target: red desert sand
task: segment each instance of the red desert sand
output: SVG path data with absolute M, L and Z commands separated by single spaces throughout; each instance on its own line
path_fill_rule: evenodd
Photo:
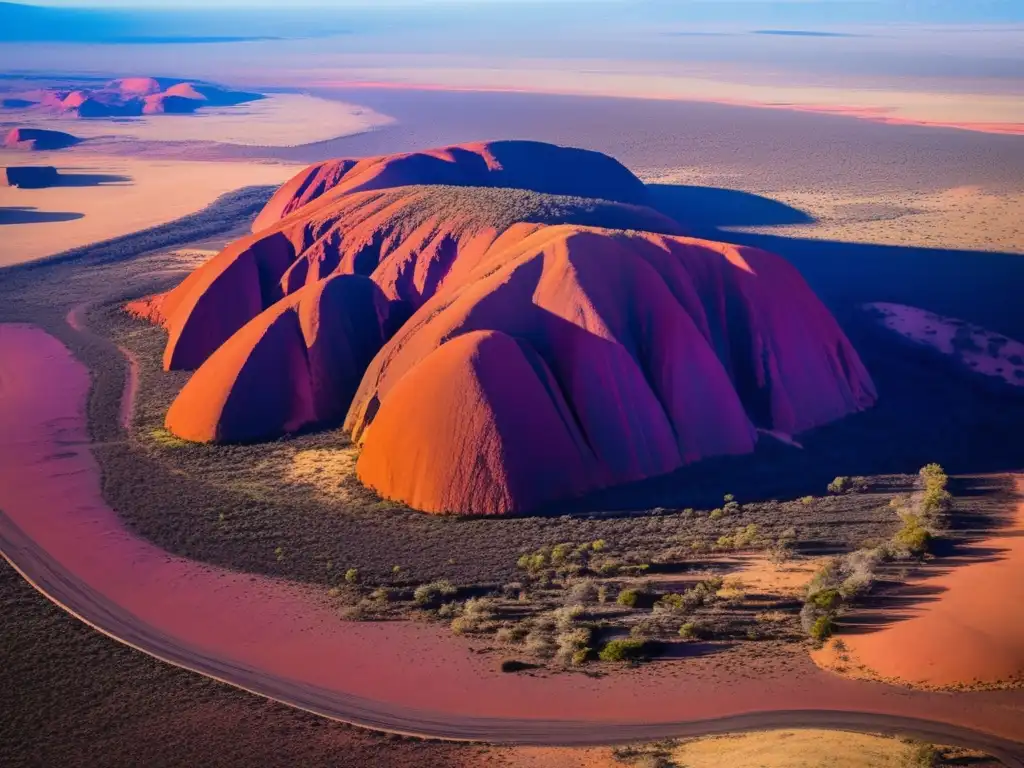
M 877 315 L 881 324 L 910 342 L 954 361 L 965 369 L 1000 381 L 1006 384 L 1024 388 L 1024 343 L 961 320 L 941 316 L 919 308 L 891 303 L 873 303 L 865 305 L 865 309 Z
M 971 693 L 955 699 L 947 695 L 894 689 L 881 684 L 846 680 L 806 665 L 792 673 L 704 676 L 688 664 L 654 667 L 655 674 L 610 675 L 597 679 L 581 675 L 534 676 L 501 674 L 442 629 L 408 623 L 345 623 L 313 590 L 272 579 L 230 572 L 172 556 L 133 536 L 102 499 L 99 469 L 90 452 L 84 410 L 90 383 L 88 371 L 55 339 L 32 325 L 0 325 L 0 359 L 9 362 L 0 371 L 0 524 L 5 555 L 28 576 L 54 577 L 64 592 L 65 603 L 120 636 L 142 637 L 155 632 L 166 655 L 187 659 L 187 665 L 319 710 L 362 721 L 374 715 L 382 725 L 419 733 L 446 722 L 450 731 L 473 739 L 495 719 L 592 723 L 591 731 L 575 733 L 599 741 L 613 724 L 635 724 L 638 739 L 653 725 L 742 713 L 802 709 L 879 713 L 955 724 L 1012 739 L 1024 732 L 1024 710 L 1011 706 L 1004 692 Z M 535 726 L 510 724 L 510 734 L 537 739 Z M 127 625 L 111 625 L 109 609 L 127 610 Z
M 868 633 L 843 635 L 851 660 L 875 676 L 933 687 L 1024 682 L 1024 611 L 1018 608 L 1024 604 L 1024 500 L 1018 504 L 1013 522 L 996 536 L 973 545 L 956 557 L 943 559 L 941 566 L 930 566 L 906 586 L 909 591 L 921 590 L 934 595 L 925 597 L 890 622 Z M 831 648 L 819 653 L 823 662 L 830 664 Z M 1024 495 L 1024 477 L 1017 477 L 1017 491 Z
M 646 187 L 616 160 L 597 153 L 530 142 L 495 142 L 362 161 L 340 160 L 313 166 L 284 186 L 261 214 L 255 234 L 235 242 L 166 295 L 130 305 L 135 315 L 162 321 L 170 333 L 163 364 L 169 369 L 198 368 L 167 414 L 166 428 L 187 440 L 229 442 L 269 438 L 345 416 L 345 428 L 365 446 L 358 465 L 359 478 L 382 495 L 428 512 L 494 514 L 525 512 L 600 488 L 660 475 L 707 457 L 750 453 L 760 428 L 792 436 L 871 406 L 876 398 L 872 381 L 838 325 L 791 264 L 767 252 L 679 236 L 680 226 L 645 207 Z M 489 193 L 469 191 L 455 205 L 453 193 L 405 186 L 424 183 L 501 188 L 603 199 L 587 210 L 598 220 L 613 218 L 618 228 L 548 224 L 528 213 L 510 219 L 528 203 L 510 193 L 488 211 Z M 302 306 L 319 306 L 328 284 L 365 275 L 361 302 L 338 301 L 317 312 L 339 318 L 324 334 L 346 333 L 354 353 L 317 353 Z M 547 470 L 560 456 L 560 472 Z

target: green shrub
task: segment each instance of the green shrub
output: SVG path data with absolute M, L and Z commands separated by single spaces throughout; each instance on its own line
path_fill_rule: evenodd
M 733 544 L 734 548 L 739 549 L 750 546 L 757 538 L 759 530 L 757 525 L 753 524 L 749 524 L 744 528 L 738 528 L 733 540 Z
M 659 613 L 684 613 L 687 609 L 686 600 L 683 594 L 674 593 L 670 593 L 662 596 L 654 605 L 654 612 Z
M 804 506 L 808 506 L 814 503 L 815 499 L 814 497 L 809 495 L 801 498 L 800 500 Z
M 903 525 L 893 537 L 893 544 L 899 549 L 919 557 L 927 553 L 931 540 L 931 534 L 926 528 L 922 526 L 918 517 L 914 515 L 908 515 L 905 519 Z
M 602 539 L 599 539 L 592 542 L 591 546 L 594 552 L 599 552 L 605 550 L 607 546 L 606 541 Z
M 948 510 L 952 504 L 952 495 L 942 487 L 933 486 L 926 489 L 921 498 L 921 509 L 926 514 L 938 514 Z
M 687 622 L 680 626 L 678 633 L 679 637 L 685 640 L 699 640 L 707 637 L 709 633 L 705 625 L 699 622 Z
M 647 649 L 647 642 L 641 639 L 630 638 L 626 639 L 618 639 L 608 642 L 599 654 L 600 661 L 608 662 L 619 662 L 640 659 L 644 657 Z
M 446 580 L 439 580 L 434 582 L 429 583 L 418 586 L 414 591 L 414 600 L 418 603 L 425 605 L 434 604 L 442 598 L 452 596 L 457 592 L 456 587 Z
M 624 588 L 626 589 L 621 590 L 617 598 L 617 604 L 626 607 L 633 608 L 637 605 L 640 595 L 640 591 L 636 589 Z
M 725 494 L 723 500 L 726 504 L 730 503 L 735 501 L 735 498 L 733 494 Z
M 709 516 L 710 519 L 715 520 L 720 519 L 724 513 L 722 509 L 718 508 L 712 510 Z
M 346 572 L 344 576 L 345 581 L 350 584 L 355 584 L 359 582 L 360 578 L 358 569 L 354 568 L 349 568 Z
M 948 476 L 940 465 L 936 463 L 932 463 L 922 467 L 919 471 L 919 475 L 922 479 L 926 488 L 932 488 L 945 489 L 948 483 Z
M 914 741 L 910 743 L 906 761 L 907 766 L 914 768 L 934 768 L 942 764 L 942 755 L 939 749 L 932 745 L 927 743 L 919 742 Z
M 852 482 L 850 478 L 845 476 L 838 476 L 828 485 L 827 489 L 830 493 L 837 494 L 842 494 L 848 491 L 852 486 Z
M 550 558 L 551 564 L 555 566 L 559 566 L 565 563 L 569 554 L 574 550 L 574 545 L 570 543 L 561 543 L 552 548 Z
M 838 607 L 842 600 L 841 594 L 839 589 L 829 588 L 814 593 L 808 596 L 808 601 L 817 608 L 826 611 L 831 611 Z
M 831 615 L 824 615 L 817 618 L 812 625 L 810 630 L 810 634 L 813 639 L 818 642 L 823 642 L 834 633 L 835 626 L 834 621 Z

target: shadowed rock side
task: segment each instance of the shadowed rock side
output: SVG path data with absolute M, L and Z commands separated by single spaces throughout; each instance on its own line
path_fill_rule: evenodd
M 334 197 L 340 194 L 413 185 L 444 185 L 511 188 L 561 195 L 575 195 L 626 203 L 645 204 L 648 200 L 646 189 L 641 181 L 616 160 L 597 152 L 530 141 L 496 141 L 485 143 L 471 143 L 412 153 L 356 159 L 335 159 L 313 165 L 301 172 L 281 187 L 253 223 L 253 232 L 258 231 L 329 193 Z
M 9 149 L 14 149 L 34 151 L 42 151 L 63 149 L 78 144 L 81 140 L 70 134 L 64 132 L 41 129 L 19 128 L 14 128 L 6 135 L 3 146 Z
M 584 175 L 557 182 L 640 200 L 646 193 L 638 181 L 611 159 L 545 145 L 502 142 L 373 160 L 363 173 L 343 160 L 315 184 L 307 178 L 291 188 L 291 203 L 271 202 L 285 217 L 232 244 L 167 294 L 132 303 L 128 310 L 167 327 L 166 369 L 197 369 L 168 412 L 166 426 L 182 438 L 209 443 L 266 439 L 314 425 L 341 423 L 364 446 L 356 468 L 361 480 L 384 496 L 435 513 L 500 514 L 526 512 L 601 488 L 656 476 L 708 457 L 752 452 L 759 427 L 780 434 L 797 434 L 870 406 L 876 398 L 872 381 L 839 326 L 790 264 L 761 250 L 686 237 L 676 222 L 642 205 L 518 189 L 458 186 L 481 181 L 476 171 L 508 184 L 547 184 L 552 167 L 606 169 L 597 181 Z M 358 185 L 407 182 L 403 168 L 443 168 L 455 185 L 363 189 Z M 553 160 L 534 178 L 516 165 L 536 146 L 540 160 L 570 156 L 561 166 Z

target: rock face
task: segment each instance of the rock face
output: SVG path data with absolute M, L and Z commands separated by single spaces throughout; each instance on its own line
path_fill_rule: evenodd
M 112 80 L 101 87 L 75 90 L 45 89 L 27 92 L 18 100 L 21 106 L 81 118 L 133 117 L 146 114 L 189 113 L 207 106 L 230 106 L 263 98 L 260 94 L 229 90 L 215 85 L 160 78 L 137 77 Z
M 16 149 L 34 151 L 43 151 L 64 149 L 79 143 L 80 139 L 68 133 L 42 129 L 14 128 L 5 136 L 4 147 L 10 149 Z
M 324 200 L 232 244 L 167 295 L 160 304 L 161 319 L 171 333 L 163 361 L 167 369 L 195 369 L 245 323 L 296 289 L 335 273 L 370 275 L 389 300 L 397 303 L 396 314 L 407 317 L 444 285 L 462 280 L 495 249 L 548 223 L 567 221 L 589 224 L 614 222 L 619 227 L 679 234 L 679 225 L 649 208 L 589 199 L 535 194 L 524 190 L 442 187 L 404 187 L 396 189 L 353 193 Z
M 333 195 L 412 185 L 445 185 L 510 188 L 560 195 L 572 195 L 633 204 L 646 204 L 647 192 L 642 182 L 617 161 L 597 152 L 526 141 L 498 141 L 486 143 L 459 145 L 421 152 L 356 159 L 332 160 L 310 166 L 287 183 L 277 192 L 254 222 L 253 231 L 259 231 L 329 192 Z
M 3 169 L 0 175 L 0 186 L 27 188 L 43 188 L 52 186 L 58 183 L 58 172 L 54 166 L 11 166 Z
M 707 457 L 748 453 L 755 448 L 758 428 L 793 435 L 870 406 L 876 397 L 872 381 L 839 326 L 790 264 L 764 251 L 685 237 L 677 223 L 644 206 L 644 186 L 612 159 L 546 145 L 501 142 L 384 158 L 323 164 L 296 177 L 268 205 L 258 231 L 230 245 L 168 294 L 133 303 L 128 309 L 169 329 L 165 368 L 197 369 L 170 409 L 166 423 L 171 432 L 194 441 L 262 440 L 320 424 L 341 424 L 363 447 L 356 469 L 361 480 L 382 495 L 434 513 L 506 514 L 526 512 L 601 488 L 659 475 Z M 606 199 L 552 194 L 542 187 L 577 194 L 587 185 Z M 407 186 L 410 179 L 448 182 L 447 186 Z
M 202 442 L 255 440 L 274 437 L 319 422 L 337 422 L 342 418 L 367 365 L 383 344 L 388 307 L 375 283 L 362 276 L 336 275 L 298 290 L 249 322 L 216 351 L 189 381 L 173 404 L 166 419 L 167 428 L 182 438 Z

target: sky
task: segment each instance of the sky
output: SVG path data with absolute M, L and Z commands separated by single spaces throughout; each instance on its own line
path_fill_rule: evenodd
M 639 14 L 725 21 L 734 16 L 746 16 L 813 21 L 817 20 L 847 23 L 880 23 L 890 21 L 914 21 L 938 23 L 1024 23 L 1024 0 L 545 0 L 545 4 L 594 4 L 627 6 Z M 393 6 L 439 7 L 457 5 L 482 7 L 503 5 L 508 7 L 529 6 L 532 0 L 292 0 L 284 3 L 280 0 L 33 0 L 32 5 L 55 7 L 129 8 L 155 10 L 238 8 L 280 8 L 315 7 L 336 9 Z

